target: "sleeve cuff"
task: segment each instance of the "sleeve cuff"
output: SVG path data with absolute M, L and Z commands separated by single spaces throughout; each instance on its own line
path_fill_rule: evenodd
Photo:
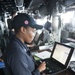
M 34 75 L 40 75 L 40 71 L 37 69 L 33 72 L 37 74 Z

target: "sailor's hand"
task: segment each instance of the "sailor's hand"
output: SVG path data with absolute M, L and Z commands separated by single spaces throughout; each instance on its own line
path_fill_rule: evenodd
M 39 65 L 38 69 L 40 72 L 44 71 L 46 68 L 46 64 L 47 63 L 43 62 Z

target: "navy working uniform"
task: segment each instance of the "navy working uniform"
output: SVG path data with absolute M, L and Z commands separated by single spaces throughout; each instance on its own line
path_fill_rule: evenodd
M 36 69 L 35 65 L 36 67 L 35 62 L 30 52 L 28 46 L 27 48 L 26 44 L 22 43 L 15 35 L 14 37 L 11 42 L 10 42 L 8 46 L 9 46 L 7 49 L 6 53 L 5 51 L 5 62 L 7 63 L 5 63 L 10 73 L 10 75 L 40 75 L 40 73 L 38 69 Z

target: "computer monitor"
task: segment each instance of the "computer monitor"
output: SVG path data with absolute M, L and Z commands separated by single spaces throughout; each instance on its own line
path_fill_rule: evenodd
M 64 65 L 67 65 L 69 61 L 69 59 L 70 59 L 74 49 L 73 47 L 69 46 L 56 42 L 55 41 L 54 49 L 53 47 L 53 52 L 51 57 Z

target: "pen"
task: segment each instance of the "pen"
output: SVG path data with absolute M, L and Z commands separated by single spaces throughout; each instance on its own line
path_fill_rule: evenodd
M 41 63 L 42 63 L 41 59 L 40 62 Z

